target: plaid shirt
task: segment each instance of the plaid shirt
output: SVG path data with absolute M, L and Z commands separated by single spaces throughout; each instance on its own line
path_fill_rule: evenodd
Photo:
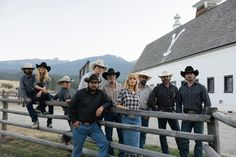
M 121 84 L 116 82 L 116 88 L 115 89 L 111 88 L 110 84 L 106 84 L 103 86 L 103 90 L 108 96 L 112 101 L 113 103 L 113 105 L 115 105 L 115 101 L 116 101 L 119 94 L 122 88 L 123 88 Z
M 117 103 L 118 103 L 124 106 L 124 107 L 128 107 L 130 109 L 134 109 L 139 110 L 140 102 L 140 94 L 139 92 L 135 92 L 134 94 L 129 90 L 125 88 L 126 89 L 121 89 L 121 91 L 117 99 Z

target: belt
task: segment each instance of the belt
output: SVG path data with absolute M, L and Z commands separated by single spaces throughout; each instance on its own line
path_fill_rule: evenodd
M 200 111 L 192 110 L 184 109 L 184 113 L 195 114 L 200 114 L 202 112 Z
M 94 123 L 95 122 L 79 122 L 80 125 L 90 125 Z

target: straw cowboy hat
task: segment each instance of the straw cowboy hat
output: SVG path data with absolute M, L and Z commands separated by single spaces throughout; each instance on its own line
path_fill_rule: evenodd
M 24 67 L 21 67 L 22 70 L 27 69 L 35 69 L 32 65 L 31 63 L 26 63 L 22 66 Z
M 104 68 L 104 71 L 108 70 L 107 69 L 107 65 L 105 65 L 103 60 L 98 60 L 94 62 L 91 64 L 91 69 L 94 69 L 95 66 L 99 66 Z
M 45 67 L 43 68 L 47 69 L 48 73 L 51 69 L 51 67 L 50 66 L 46 66 L 48 65 L 44 62 L 41 62 L 40 66 L 39 64 L 36 64 L 37 69 L 38 68 L 41 67 Z
M 196 76 L 198 76 L 199 72 L 198 70 L 194 70 L 192 66 L 187 66 L 185 69 L 185 71 L 181 71 L 180 73 L 182 77 L 185 77 L 185 74 L 188 73 L 192 73 Z
M 172 74 L 166 71 L 164 71 L 158 76 L 161 77 L 168 76 L 172 76 Z
M 103 73 L 102 76 L 105 80 L 107 80 L 107 76 L 110 75 L 115 74 L 117 79 L 120 75 L 120 72 L 119 71 L 115 72 L 116 71 L 112 68 L 109 68 L 108 71 Z
M 56 82 L 59 84 L 60 84 L 64 82 L 69 82 L 70 83 L 74 80 L 71 80 L 69 76 L 66 75 L 64 76 Z
M 137 74 L 138 77 L 142 76 L 146 76 L 148 79 L 146 80 L 150 80 L 152 77 L 148 75 L 145 71 L 142 71 Z
M 89 77 L 84 79 L 84 81 L 88 83 L 91 82 L 95 82 L 99 83 L 102 81 L 100 81 L 98 76 L 95 74 L 93 74 Z

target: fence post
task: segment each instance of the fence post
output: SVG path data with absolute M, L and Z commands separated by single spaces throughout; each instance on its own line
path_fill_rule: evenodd
M 213 116 L 211 116 L 211 117 L 210 123 L 209 121 L 207 124 L 208 134 L 210 135 L 214 135 L 215 137 L 215 141 L 214 143 L 210 142 L 209 141 L 209 146 L 210 146 L 219 154 L 221 154 L 220 147 L 219 129 L 218 119 L 217 121 Z M 208 108 L 207 113 L 210 115 L 213 115 L 211 114 L 218 111 L 218 108 L 214 107 L 210 107 L 212 108 Z
M 8 113 L 3 111 L 2 116 L 2 120 L 7 120 L 8 118 Z M 9 102 L 3 101 L 3 109 L 8 109 L 8 103 Z M 4 89 L 2 92 L 2 98 L 8 98 L 8 96 L 6 92 L 5 91 Z M 6 131 L 7 129 L 7 124 L 2 124 L 2 130 Z M 6 136 L 5 135 L 1 135 L 1 139 L 4 143 Z

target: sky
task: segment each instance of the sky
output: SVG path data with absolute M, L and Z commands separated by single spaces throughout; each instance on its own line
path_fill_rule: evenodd
M 88 57 L 110 54 L 121 57 L 128 61 L 137 60 L 141 54 L 146 45 L 150 43 L 173 30 L 174 16 L 178 13 L 181 17 L 180 22 L 184 24 L 195 18 L 196 9 L 191 6 L 200 0 L 0 0 L 0 61 L 9 60 L 30 59 L 34 58 L 47 59 L 58 58 L 61 60 L 69 60 L 71 61 Z

